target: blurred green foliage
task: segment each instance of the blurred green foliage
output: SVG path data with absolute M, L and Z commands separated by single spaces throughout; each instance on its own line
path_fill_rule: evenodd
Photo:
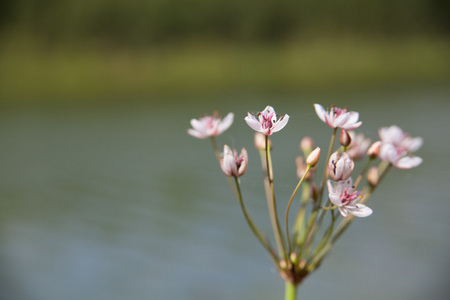
M 214 38 L 228 41 L 249 42 L 270 42 L 290 38 L 320 35 L 332 36 L 339 34 L 374 36 L 391 36 L 425 34 L 449 35 L 450 31 L 450 0 L 308 0 L 256 0 L 84 0 L 1 0 L 0 5 L 0 32 L 13 32 L 33 36 L 48 42 L 72 42 L 89 41 L 122 45 L 142 45 L 157 44 L 179 39 L 194 39 Z
M 444 0 L 246 0 L 0 0 L 0 102 L 24 99 L 33 101 L 52 98 L 59 99 L 120 96 L 176 93 L 180 94 L 254 89 L 274 92 L 316 90 L 339 87 L 370 87 L 382 85 L 450 82 L 450 0 Z

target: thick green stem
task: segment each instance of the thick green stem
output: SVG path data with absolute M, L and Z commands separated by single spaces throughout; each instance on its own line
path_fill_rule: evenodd
M 285 281 L 285 300 L 294 300 L 296 299 L 297 285 L 294 284 L 294 283 L 287 281 Z

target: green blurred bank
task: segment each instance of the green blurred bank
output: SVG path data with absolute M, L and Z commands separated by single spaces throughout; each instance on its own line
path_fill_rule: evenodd
M 153 0 L 149 1 L 133 0 L 88 1 L 84 0 L 3 0 L 0 5 L 0 101 L 4 102 L 73 99 L 77 101 L 139 95 L 193 94 L 252 90 L 278 92 L 296 92 L 370 88 L 379 86 L 445 84 L 450 81 L 450 6 L 447 1 L 435 0 L 358 1 L 354 0 L 322 1 L 277 1 Z

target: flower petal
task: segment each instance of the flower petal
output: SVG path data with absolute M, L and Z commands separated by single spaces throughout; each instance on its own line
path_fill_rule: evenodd
M 190 135 L 197 138 L 202 139 L 206 139 L 204 138 L 208 137 L 205 133 L 197 131 L 197 130 L 192 129 L 188 129 L 187 132 Z
M 288 122 L 289 120 L 289 115 L 285 114 L 272 128 L 272 133 L 277 132 L 284 128 Z
M 363 204 L 357 204 L 353 206 L 349 206 L 349 205 L 345 207 L 350 213 L 357 217 L 365 217 L 370 216 L 373 212 L 373 210 Z
M 322 105 L 318 104 L 314 104 L 314 106 L 317 116 L 324 122 L 326 122 L 325 116 L 326 112 Z
M 234 114 L 230 112 L 231 113 L 228 113 L 226 117 L 222 120 L 218 127 L 218 130 L 219 134 L 223 132 L 229 128 L 232 124 L 234 119 Z
M 254 130 L 258 132 L 262 132 L 261 124 L 260 123 L 252 114 L 248 113 L 248 116 L 244 118 L 244 119 L 249 126 Z
M 406 156 L 399 159 L 399 160 L 395 162 L 394 166 L 399 169 L 410 169 L 416 167 L 422 163 L 422 158 L 415 156 Z
M 341 128 L 348 130 L 352 130 L 357 128 L 361 126 L 362 125 L 362 121 L 355 123 L 351 123 L 343 125 Z

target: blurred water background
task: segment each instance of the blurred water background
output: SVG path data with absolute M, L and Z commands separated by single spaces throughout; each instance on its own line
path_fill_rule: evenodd
M 375 212 L 370 218 L 356 220 L 318 271 L 307 278 L 299 290 L 299 299 L 448 299 L 450 201 L 448 186 L 449 172 L 450 128 L 447 115 L 450 108 L 450 3 L 442 0 L 348 1 L 214 1 L 208 0 L 101 1 L 3 0 L 0 9 L 0 298 L 21 300 L 86 299 L 281 299 L 284 286 L 267 256 L 252 235 L 216 161 L 208 140 L 196 140 L 186 134 L 190 119 L 218 110 L 224 115 L 232 110 L 236 117 L 234 125 L 218 139 L 219 143 L 249 150 L 250 167 L 242 181 L 244 197 L 253 218 L 267 233 L 271 233 L 260 177 L 258 152 L 253 149 L 253 131 L 242 121 L 248 111 L 257 112 L 272 104 L 278 113 L 292 116 L 286 129 L 273 136 L 276 193 L 282 212 L 296 183 L 295 158 L 299 154 L 298 143 L 303 136 L 311 135 L 319 146 L 326 149 L 331 131 L 314 115 L 313 104 L 345 106 L 360 112 L 361 132 L 375 141 L 378 127 L 396 124 L 414 136 L 422 136 L 426 142 L 417 154 L 425 160 L 418 168 L 406 171 L 392 170 L 368 204 Z

